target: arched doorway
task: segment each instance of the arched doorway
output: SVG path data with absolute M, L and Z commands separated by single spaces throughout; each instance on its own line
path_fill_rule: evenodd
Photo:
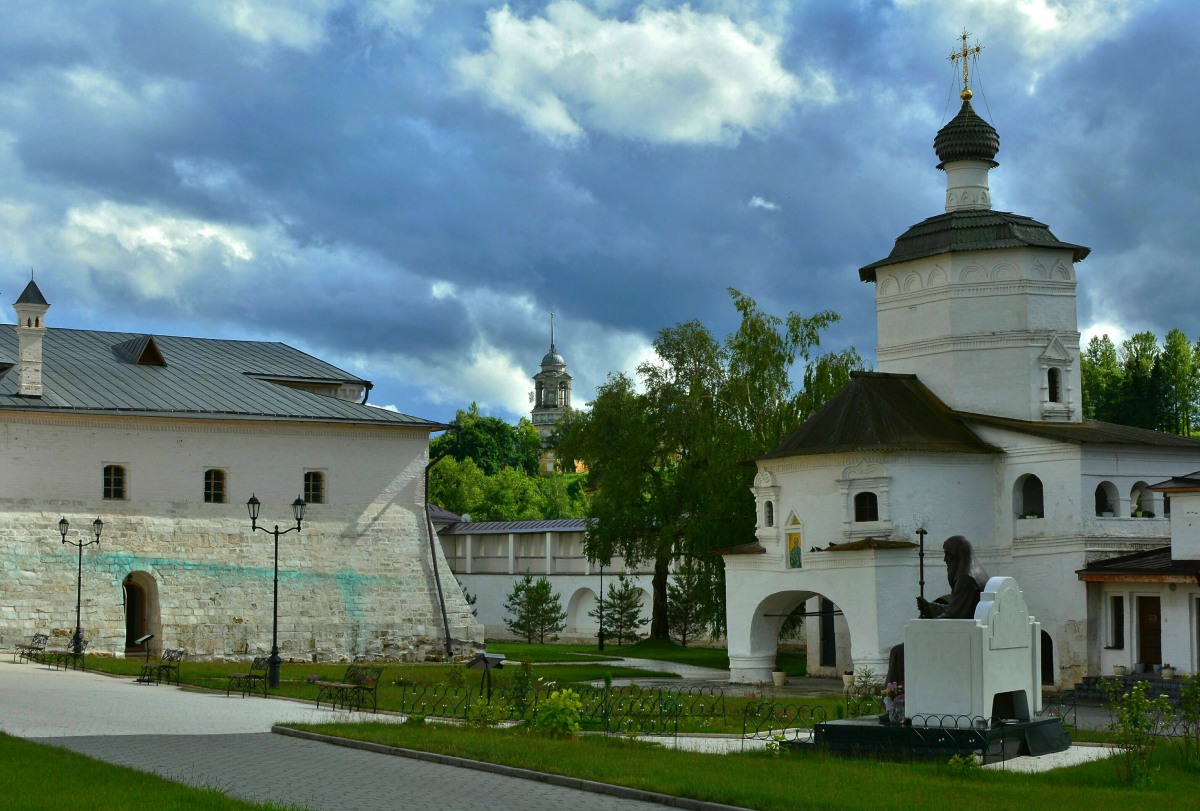
M 1055 674 L 1054 651 L 1054 644 L 1051 635 L 1043 629 L 1040 634 L 1041 658 L 1041 671 L 1040 676 L 1042 685 L 1053 685 L 1056 683 Z
M 125 644 L 124 649 L 126 654 L 145 655 L 161 648 L 161 623 L 159 611 L 157 583 L 151 574 L 139 571 L 129 573 L 122 582 L 124 612 L 125 616 Z M 143 638 L 148 634 L 153 634 L 155 638 L 147 642 L 138 644 L 138 640 Z

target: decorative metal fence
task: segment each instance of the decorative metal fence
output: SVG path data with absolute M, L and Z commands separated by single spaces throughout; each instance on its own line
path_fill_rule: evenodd
M 1077 706 L 1076 701 L 1073 697 L 1062 695 L 1055 695 L 1045 697 L 1045 705 L 1042 710 L 1036 713 L 1036 717 L 1045 719 L 1056 717 L 1060 719 L 1064 728 L 1071 730 L 1078 730 Z
M 946 757 L 970 753 L 986 762 L 1005 760 L 1009 753 L 1003 737 L 993 732 L 1002 726 L 1000 719 L 995 718 L 985 719 L 979 716 L 951 715 L 915 715 L 910 719 L 912 737 L 908 748 L 911 757 L 918 758 Z
M 639 687 L 611 688 L 571 685 L 583 704 L 580 721 L 583 728 L 612 734 L 677 735 L 681 719 L 725 719 L 725 697 L 721 688 L 705 687 L 675 688 L 645 688 Z M 465 686 L 398 683 L 400 711 L 408 715 L 466 720 L 471 704 L 481 695 L 478 690 Z M 536 717 L 539 702 L 560 686 L 538 685 L 524 689 L 509 687 L 492 689 L 488 702 L 505 706 L 509 721 L 531 720 Z
M 791 703 L 785 703 L 763 700 L 748 703 L 743 710 L 742 739 L 743 743 L 748 740 L 795 741 L 809 738 L 816 724 L 827 721 L 827 713 L 823 707 Z

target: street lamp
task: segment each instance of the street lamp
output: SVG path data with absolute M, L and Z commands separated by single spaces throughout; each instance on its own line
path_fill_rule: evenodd
M 278 623 L 278 552 L 280 535 L 301 530 L 306 503 L 299 495 L 292 505 L 293 514 L 296 522 L 295 526 L 281 531 L 277 523 L 272 530 L 256 526 L 261 504 L 253 493 L 247 504 L 252 523 L 252 530 L 258 530 L 274 536 L 274 583 L 273 606 L 272 650 L 269 660 L 268 684 L 272 688 L 279 688 L 281 659 L 279 652 L 277 639 Z
M 72 642 L 73 653 L 77 656 L 82 655 L 83 647 L 81 624 L 81 594 L 82 572 L 82 549 L 87 546 L 100 543 L 100 539 L 103 528 L 103 522 L 97 517 L 92 525 L 95 538 L 85 542 L 81 540 L 69 541 L 66 536 L 70 526 L 65 516 L 59 520 L 58 525 L 62 539 L 62 543 L 76 546 L 78 550 L 77 598 L 76 615 L 76 627 Z

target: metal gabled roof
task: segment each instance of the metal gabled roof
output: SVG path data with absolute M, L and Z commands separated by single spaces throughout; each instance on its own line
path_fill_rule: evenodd
M 42 397 L 17 396 L 17 375 L 9 369 L 0 379 L 0 410 L 157 416 L 266 419 L 404 425 L 439 430 L 446 426 L 423 419 L 270 382 L 264 378 L 293 379 L 370 386 L 369 382 L 283 343 L 160 336 L 150 336 L 88 330 L 48 329 L 42 339 Z M 18 358 L 18 341 L 14 325 L 0 325 L 0 368 Z M 129 351 L 152 343 L 169 365 L 163 366 L 138 363 Z
M 859 269 L 860 281 L 875 282 L 878 268 L 947 253 L 1002 248 L 1037 247 L 1066 249 L 1072 251 L 1073 262 L 1082 261 L 1090 252 L 1090 248 L 1058 240 L 1046 225 L 1029 217 L 987 209 L 947 212 L 927 219 L 911 227 L 897 239 L 889 256 Z
M 847 386 L 762 459 L 802 455 L 871 451 L 904 452 L 994 454 L 1002 451 L 980 439 L 941 401 L 913 375 L 870 372 L 853 372 Z
M 587 528 L 589 519 L 547 519 L 549 520 L 459 522 L 438 534 L 443 535 L 515 534 L 545 532 L 584 532 Z

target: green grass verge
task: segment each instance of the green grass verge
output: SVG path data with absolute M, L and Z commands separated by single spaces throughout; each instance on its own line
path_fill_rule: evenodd
M 927 809 L 951 798 L 996 809 L 1053 808 L 1057 811 L 1079 811 L 1136 806 L 1187 808 L 1194 803 L 1198 772 L 1182 767 L 1176 750 L 1162 746 L 1154 761 L 1160 766 L 1150 787 L 1132 790 L 1118 783 L 1114 765 L 1103 761 L 1036 775 L 974 769 L 958 771 L 943 763 L 893 763 L 833 758 L 815 752 L 774 756 L 762 752 L 716 756 L 667 750 L 647 743 L 590 735 L 568 743 L 532 734 L 524 730 L 484 730 L 437 724 L 411 725 L 303 725 L 311 731 L 631 787 L 703 800 L 771 811 L 791 811 L 799 806 L 816 811 L 887 811 L 891 809 Z
M 126 811 L 131 808 L 143 808 L 167 811 L 198 811 L 236 809 L 278 809 L 295 807 L 251 803 L 232 798 L 219 788 L 196 788 L 182 785 L 154 775 L 98 761 L 70 751 L 27 741 L 0 733 L 0 805 L 7 811 L 43 811 L 47 809 L 87 808 L 91 811 Z
M 481 673 L 464 669 L 461 665 L 385 663 L 382 682 L 378 689 L 378 707 L 382 710 L 397 710 L 401 709 L 400 688 L 395 683 L 401 680 L 418 684 L 449 684 L 458 683 L 474 688 L 480 684 Z M 653 679 L 676 679 L 675 674 L 620 667 L 597 663 L 576 665 L 534 665 L 534 677 L 544 681 L 565 684 L 602 680 L 607 674 L 613 678 Z M 347 664 L 307 664 L 285 663 L 281 666 L 280 687 L 270 694 L 315 701 L 317 688 L 308 682 L 308 676 L 315 675 L 322 680 L 340 680 L 346 671 Z M 230 673 L 245 672 L 247 662 L 189 662 L 185 660 L 181 669 L 181 683 L 216 690 L 226 690 Z M 87 669 L 118 675 L 135 676 L 139 674 L 144 664 L 142 660 L 101 657 L 87 657 Z M 492 672 L 492 687 L 510 686 L 518 668 L 511 666 Z

